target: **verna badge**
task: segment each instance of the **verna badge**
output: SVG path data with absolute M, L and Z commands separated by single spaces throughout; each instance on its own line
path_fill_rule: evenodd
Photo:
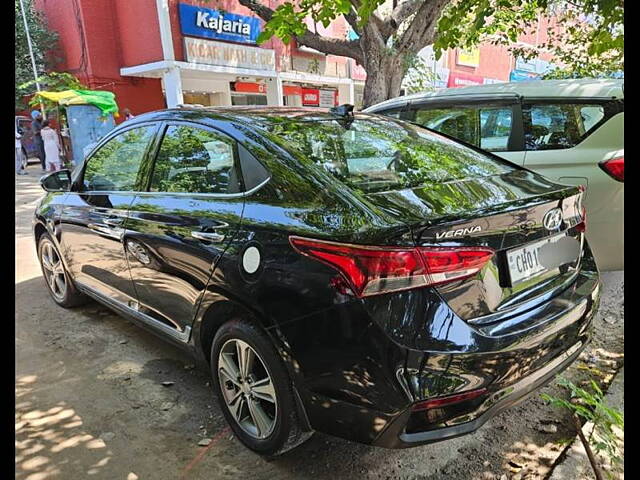
M 436 233 L 436 239 L 449 238 L 456 237 L 460 237 L 478 232 L 479 232 L 483 229 L 477 225 L 466 228 Z
M 562 225 L 563 219 L 562 210 L 559 208 L 554 208 L 546 213 L 543 219 L 543 224 L 546 229 L 552 231 L 558 229 Z

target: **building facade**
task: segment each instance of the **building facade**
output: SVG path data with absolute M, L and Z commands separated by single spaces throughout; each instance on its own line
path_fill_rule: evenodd
M 343 103 L 357 104 L 362 98 L 365 75 L 364 70 L 349 58 L 326 55 L 291 42 L 287 45 L 274 38 L 258 46 L 256 41 L 265 23 L 253 13 L 233 0 L 222 0 L 215 3 L 192 0 L 37 0 L 36 5 L 44 14 L 50 29 L 58 32 L 60 52 L 65 61 L 57 68 L 72 73 L 90 88 L 114 91 L 120 108 L 129 108 L 134 114 L 185 103 L 209 105 L 279 105 L 327 107 Z M 318 32 L 326 36 L 346 38 L 347 24 L 341 19 Z
M 121 109 L 128 108 L 135 114 L 181 104 L 224 105 L 279 105 L 327 107 L 344 103 L 361 106 L 366 72 L 353 59 L 328 55 L 291 42 L 286 45 L 275 37 L 258 46 L 257 39 L 265 23 L 236 0 L 220 0 L 213 2 L 189 0 L 36 0 L 36 7 L 43 12 L 50 29 L 59 33 L 59 56 L 65 60 L 56 69 L 71 72 L 90 88 L 113 91 Z M 436 74 L 436 87 L 458 87 L 477 84 L 523 80 L 538 77 L 549 65 L 548 58 L 526 63 L 515 59 L 505 47 L 485 43 L 470 51 L 453 48 L 436 61 L 429 46 L 420 53 Z M 327 28 L 317 25 L 312 27 L 323 36 L 345 38 L 354 36 L 341 16 Z M 538 45 L 547 41 L 547 30 L 553 26 L 542 18 L 534 32 L 520 38 L 522 44 Z M 281 0 L 269 0 L 268 5 L 274 9 Z

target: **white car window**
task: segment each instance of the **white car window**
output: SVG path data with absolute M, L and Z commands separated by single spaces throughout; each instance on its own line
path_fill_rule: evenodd
M 512 110 L 510 106 L 498 107 L 486 107 L 455 107 L 434 109 L 422 108 L 416 111 L 416 122 L 426 127 L 451 136 L 489 151 L 507 151 L 512 127 Z
M 605 117 L 605 105 L 589 104 L 579 104 L 559 103 L 557 104 L 532 104 L 523 106 L 523 119 L 526 150 L 546 150 L 570 148 L 581 142 Z

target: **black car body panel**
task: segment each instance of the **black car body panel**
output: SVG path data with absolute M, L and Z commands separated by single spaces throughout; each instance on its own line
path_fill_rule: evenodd
M 74 170 L 72 191 L 44 195 L 33 218 L 36 240 L 44 231 L 51 233 L 78 288 L 153 332 L 194 353 L 202 366 L 208 366 L 212 336 L 221 324 L 237 316 L 248 316 L 262 326 L 279 352 L 293 381 L 301 416 L 310 428 L 364 443 L 396 448 L 422 444 L 471 432 L 498 411 L 539 387 L 568 365 L 591 338 L 590 324 L 599 302 L 599 274 L 579 227 L 581 193 L 577 188 L 558 185 L 527 170 L 504 162 L 508 171 L 493 175 L 372 192 L 351 188 L 275 140 L 269 130 L 260 126 L 266 118 L 304 118 L 307 123 L 333 121 L 329 113 L 300 109 L 178 109 L 144 114 L 116 129 L 97 146 L 89 159 L 114 137 L 141 124 L 158 126 L 143 156 L 134 192 L 83 192 L 83 165 Z M 360 297 L 336 287 L 337 270 L 294 251 L 288 238 L 292 235 L 349 244 L 403 247 L 430 246 L 489 246 L 497 252 L 490 264 L 471 277 L 441 285 Z M 158 144 L 168 125 L 182 123 L 210 130 L 237 141 L 234 169 L 240 173 L 239 191 L 220 195 L 150 191 L 150 178 Z M 564 234 L 580 243 L 579 259 L 538 277 L 525 287 L 515 288 L 504 278 L 503 254 L 509 249 L 557 234 Z M 415 402 L 480 389 L 485 393 L 471 400 L 424 412 L 411 412 Z M 553 208 L 563 209 L 565 223 L 553 232 L 541 228 L 544 213 Z M 243 253 L 254 246 L 262 258 L 258 269 L 250 273 L 243 267 Z M 463 229 L 461 235 L 438 238 L 437 233 Z M 481 231 L 463 233 L 471 225 L 481 225 Z M 361 115 L 373 123 L 384 117 Z

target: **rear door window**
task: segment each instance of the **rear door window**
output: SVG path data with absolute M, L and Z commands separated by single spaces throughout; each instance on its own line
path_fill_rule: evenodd
M 235 143 L 232 139 L 210 130 L 187 125 L 169 125 L 164 135 L 156 158 L 150 190 L 157 192 L 210 193 L 221 194 L 236 193 L 240 191 L 240 181 L 236 166 L 236 152 Z
M 571 148 L 577 145 L 606 120 L 611 114 L 605 104 L 573 103 L 545 103 L 537 104 L 533 103 L 523 105 L 523 119 L 526 150 L 550 150 Z
M 425 127 L 440 132 L 489 151 L 507 151 L 512 129 L 513 118 L 511 106 L 501 106 L 491 107 L 471 106 L 469 107 L 452 107 L 432 109 L 420 108 L 416 110 L 415 122 Z

